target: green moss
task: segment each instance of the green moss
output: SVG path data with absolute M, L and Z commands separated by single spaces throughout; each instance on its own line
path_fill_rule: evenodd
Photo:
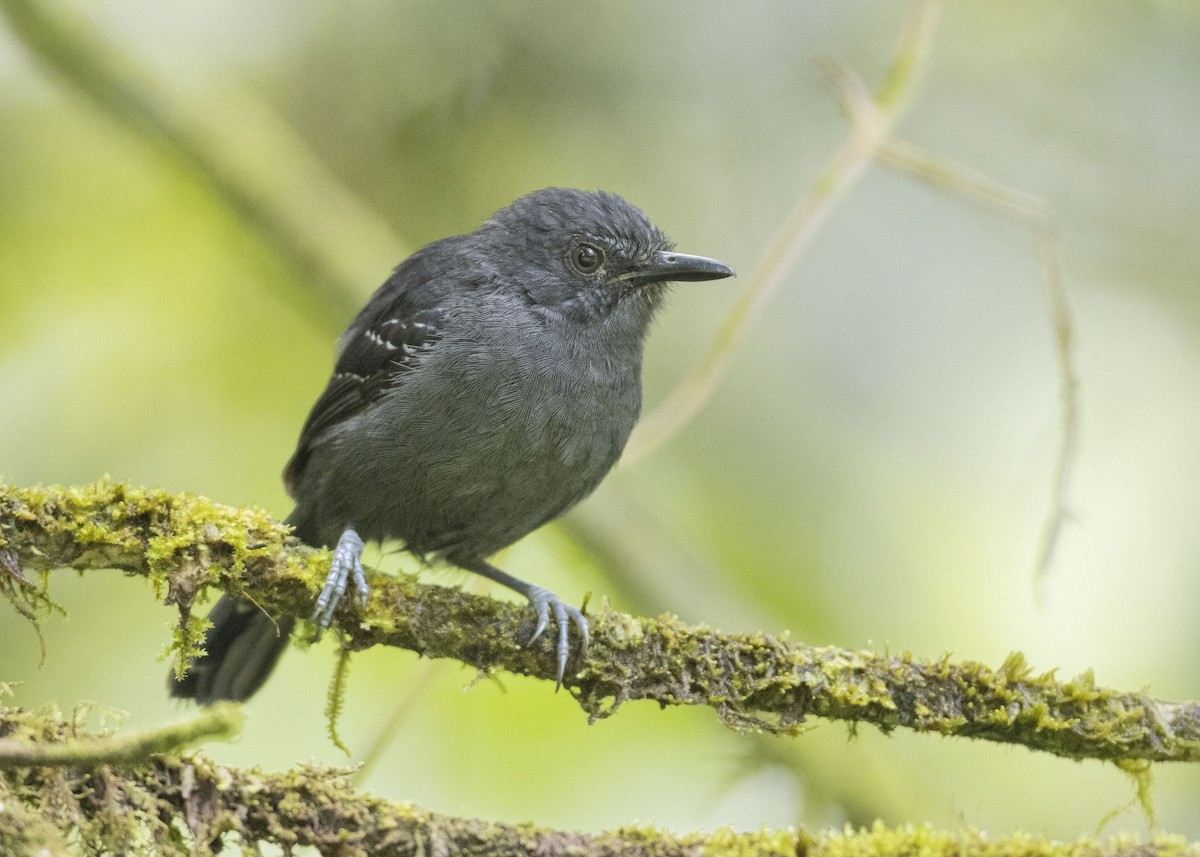
M 1200 848 L 1178 837 L 1159 836 L 1148 842 L 1131 835 L 1102 839 L 1083 839 L 1072 842 L 1059 842 L 1028 834 L 1018 833 L 1008 837 L 994 838 L 978 831 L 945 832 L 926 827 L 907 826 L 891 828 L 878 822 L 869 829 L 845 831 L 821 835 L 809 841 L 803 852 L 808 857 L 875 857 L 886 854 L 908 854 L 926 857 L 1047 857 L 1113 857 L 1117 855 L 1169 857 L 1196 857 Z
M 1151 790 L 1152 784 L 1152 764 L 1144 760 L 1118 760 L 1116 765 L 1131 778 L 1135 789 L 1135 800 L 1150 824 L 1151 829 L 1155 829 L 1157 825 Z
M 79 568 L 113 567 L 148 576 L 158 597 L 178 608 L 180 620 L 164 656 L 174 656 L 178 675 L 189 657 L 199 653 L 206 622 L 191 615 L 192 604 L 213 586 L 227 591 L 242 591 L 248 573 L 261 585 L 264 575 L 273 580 L 290 578 L 307 590 L 312 569 L 306 559 L 287 555 L 287 529 L 260 509 L 226 507 L 200 495 L 177 494 L 106 480 L 72 488 L 0 486 L 0 546 L 21 557 L 22 565 L 42 569 L 64 566 Z M 33 621 L 53 606 L 45 589 L 34 590 L 11 574 L 0 574 L 0 587 L 21 612 Z
M 346 688 L 346 681 L 349 670 L 350 652 L 342 648 L 327 694 L 327 702 L 324 713 L 326 718 L 327 728 L 327 734 L 332 744 L 343 752 L 347 757 L 351 757 L 351 753 L 338 732 L 337 723 L 344 708 Z
M 703 843 L 697 842 L 701 854 L 724 855 L 731 857 L 751 857 L 777 855 L 790 857 L 797 854 L 797 832 L 792 829 L 784 829 L 777 831 L 764 830 L 755 834 L 738 833 L 729 828 L 721 828 L 704 836 Z
M 145 788 L 137 771 L 154 771 L 156 754 L 173 751 L 186 742 L 228 735 L 240 722 L 240 713 L 232 706 L 218 707 L 185 724 L 133 735 L 88 732 L 83 725 L 88 711 L 79 708 L 67 718 L 51 707 L 38 713 L 0 706 L 0 825 L 0 853 L 17 855 L 39 853 L 96 853 L 132 855 L 186 854 L 192 851 L 154 794 Z

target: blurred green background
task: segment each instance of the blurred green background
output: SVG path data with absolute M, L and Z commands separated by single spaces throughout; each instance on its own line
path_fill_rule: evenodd
M 1066 677 L 1093 667 L 1101 684 L 1177 699 L 1200 697 L 1200 525 L 1200 7 L 1191 2 L 1104 3 L 950 2 L 897 136 L 1047 201 L 1055 212 L 1076 325 L 1083 425 L 1069 525 L 1040 608 L 1030 580 L 1057 451 L 1061 409 L 1049 311 L 1031 230 L 911 179 L 875 167 L 835 211 L 745 342 L 710 405 L 670 445 L 615 475 L 569 518 L 508 550 L 503 566 L 577 601 L 586 591 L 632 613 L 672 612 L 728 631 L 786 629 L 804 641 L 1000 662 L 1011 649 Z M 113 118 L 32 55 L 0 15 L 0 475 L 17 485 L 119 479 L 289 512 L 279 473 L 330 367 L 334 341 L 354 310 L 407 252 L 434 238 L 468 230 L 514 197 L 547 184 L 612 189 L 642 207 L 688 251 L 718 257 L 749 275 L 774 231 L 849 132 L 816 62 L 834 55 L 876 86 L 890 62 L 908 7 L 894 2 L 716 4 L 356 3 L 173 4 L 96 1 L 55 4 L 210 147 L 239 166 L 263 207 L 322 240 L 288 257 L 186 160 Z M 597 831 L 636 821 L 681 829 L 883 820 L 1078 837 L 1096 829 L 1145 831 L 1130 781 L 1113 767 L 978 743 L 820 722 L 799 739 L 734 736 L 707 710 L 664 710 L 640 703 L 591 728 L 567 695 L 510 675 L 477 683 L 469 669 L 389 649 L 355 657 L 342 733 L 361 755 L 401 704 L 407 713 L 365 785 L 442 812 Z M 166 698 L 160 653 L 175 617 L 139 579 L 57 572 L 50 591 L 71 613 L 45 623 L 45 665 L 33 630 L 0 604 L 0 680 L 19 680 L 18 704 L 100 702 L 128 711 L 127 724 L 142 728 L 188 715 Z M 283 768 L 298 760 L 346 761 L 325 737 L 322 714 L 335 648 L 332 642 L 290 654 L 250 711 L 242 738 L 207 750 L 219 760 Z M 652 337 L 647 358 L 647 407 L 659 401 L 706 347 L 748 278 L 680 286 Z M 1200 768 L 1158 766 L 1153 795 L 1163 828 L 1200 839 Z M 436 571 L 426 579 L 510 596 L 459 573 Z

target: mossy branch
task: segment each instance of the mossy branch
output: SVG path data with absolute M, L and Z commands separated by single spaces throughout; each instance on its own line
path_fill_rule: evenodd
M 131 734 L 91 735 L 65 739 L 60 733 L 47 742 L 28 729 L 28 719 L 17 737 L 13 737 L 15 719 L 10 715 L 8 724 L 0 727 L 0 769 L 24 767 L 69 767 L 85 769 L 112 764 L 133 764 L 147 761 L 154 755 L 178 751 L 197 743 L 231 738 L 240 731 L 244 718 L 240 706 L 230 703 L 223 703 L 205 710 L 188 722 Z M 45 720 L 44 716 L 33 720 Z
M 725 725 L 736 730 L 792 734 L 811 716 L 874 724 L 887 732 L 897 727 L 1020 745 L 1070 758 L 1093 758 L 1120 762 L 1200 760 L 1200 703 L 1170 702 L 1096 686 L 1090 673 L 1066 682 L 1050 672 L 1036 676 L 1017 653 L 996 670 L 972 661 L 921 660 L 908 655 L 809 646 L 768 634 L 724 634 L 670 617 L 641 618 L 606 610 L 592 616 L 592 643 L 586 660 L 572 664 L 565 685 L 593 720 L 611 715 L 625 702 L 648 699 L 663 705 L 705 705 L 715 710 Z M 166 603 L 178 606 L 182 623 L 175 647 L 181 657 L 196 649 L 202 623 L 191 616 L 193 600 L 207 587 L 247 595 L 270 612 L 302 617 L 308 615 L 317 585 L 328 571 L 329 553 L 301 545 L 263 511 L 222 506 L 205 498 L 104 481 L 76 488 L 0 488 L 0 580 L 17 578 L 23 570 L 116 568 L 149 577 Z M 371 600 L 360 614 L 341 613 L 336 619 L 347 649 L 386 645 L 409 649 L 429 658 L 453 658 L 483 671 L 501 670 L 553 681 L 556 671 L 551 640 L 526 648 L 515 642 L 529 638 L 531 617 L 525 607 L 397 576 L 374 578 Z M 5 587 L 10 598 L 33 598 L 30 585 Z
M 302 846 L 342 857 L 433 854 L 494 855 L 695 855 L 703 853 L 838 857 L 896 854 L 937 854 L 976 857 L 1176 857 L 1200 854 L 1200 849 L 1178 837 L 1158 836 L 1148 841 L 1130 836 L 1062 843 L 1025 835 L 991 839 L 978 832 L 943 833 L 927 828 L 890 828 L 878 823 L 870 829 L 819 832 L 791 829 L 739 833 L 728 830 L 678 835 L 655 829 L 629 827 L 595 835 L 440 815 L 409 804 L 388 801 L 352 788 L 346 770 L 307 765 L 280 774 L 221 766 L 202 756 L 160 755 L 134 764 L 119 762 L 101 766 L 0 767 L 0 854 L 21 855 L 67 851 L 69 845 L 86 853 L 185 855 L 220 851 L 223 845 L 237 842 L 248 848 L 269 843 L 287 852 Z M 41 746 L 105 740 L 98 736 L 80 735 L 75 725 L 53 712 L 35 713 L 0 706 L 0 735 L 37 732 Z

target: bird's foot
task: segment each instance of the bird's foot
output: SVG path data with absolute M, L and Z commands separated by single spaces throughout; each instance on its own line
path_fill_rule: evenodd
M 366 582 L 361 559 L 364 543 L 353 527 L 347 525 L 334 550 L 330 569 L 309 621 L 315 628 L 313 637 L 316 642 L 330 625 L 336 608 L 346 592 L 352 578 L 355 588 L 355 599 L 358 606 L 365 606 L 370 591 Z
M 569 631 L 572 624 L 577 628 L 581 637 L 580 657 L 586 657 L 589 641 L 589 624 L 587 619 L 579 609 L 562 601 L 555 593 L 544 588 L 530 585 L 524 593 L 529 600 L 537 615 L 537 624 L 533 633 L 526 645 L 532 645 L 548 627 L 550 614 L 552 611 L 558 628 L 556 691 L 561 687 L 563 680 L 570 648 L 569 641 Z
M 562 686 L 570 649 L 569 634 L 572 624 L 577 628 L 582 639 L 580 651 L 581 658 L 586 656 L 589 640 L 589 623 L 581 610 L 565 603 L 553 592 L 516 578 L 484 560 L 456 558 L 451 560 L 461 567 L 481 575 L 524 595 L 529 601 L 537 617 L 537 622 L 534 632 L 525 645 L 530 647 L 548 627 L 551 611 L 558 625 L 556 686 L 556 690 Z

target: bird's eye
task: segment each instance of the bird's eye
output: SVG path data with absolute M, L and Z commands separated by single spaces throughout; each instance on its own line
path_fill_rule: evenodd
M 573 248 L 570 259 L 573 265 L 578 271 L 584 274 L 590 274 L 599 269 L 604 260 L 604 254 L 599 248 L 591 244 L 583 243 Z

